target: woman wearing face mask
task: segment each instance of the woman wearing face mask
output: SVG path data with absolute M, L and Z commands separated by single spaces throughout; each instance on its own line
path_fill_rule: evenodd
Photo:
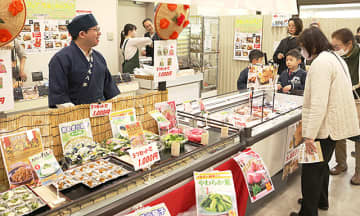
M 288 51 L 293 49 L 298 48 L 297 40 L 296 39 L 302 31 L 303 27 L 302 19 L 298 18 L 290 18 L 288 24 L 288 30 L 289 36 L 283 39 L 280 43 L 275 52 L 273 56 L 273 60 L 279 65 L 278 74 L 282 73 L 283 71 L 287 69 L 286 62 L 286 55 Z M 302 62 L 300 66 L 303 70 L 305 67 L 303 59 L 302 58 Z
M 336 31 L 332 34 L 332 44 L 336 53 L 344 59 L 349 69 L 350 74 L 353 88 L 355 89 L 358 83 L 359 85 L 359 59 L 360 49 L 355 41 L 353 33 L 348 28 L 344 28 Z M 334 175 L 338 175 L 347 170 L 346 155 L 346 140 L 340 140 L 336 142 L 336 146 L 335 153 L 337 165 L 330 170 L 330 174 Z M 360 142 L 355 142 L 355 158 L 356 162 L 355 173 L 350 182 L 354 185 L 360 185 Z M 357 88 L 356 90 L 359 95 L 360 93 L 360 88 Z
M 145 37 L 139 38 L 135 38 L 136 36 L 136 31 L 137 29 L 135 25 L 131 24 L 125 24 L 124 29 L 121 33 L 121 42 L 120 47 L 122 50 L 124 55 L 123 72 L 124 73 L 128 73 L 133 74 L 135 68 L 139 68 L 140 67 L 139 58 L 139 48 L 143 47 L 147 45 L 150 45 L 152 42 L 151 38 Z
M 302 112 L 302 134 L 305 140 L 306 153 L 310 155 L 317 151 L 314 142 L 319 140 L 324 160 L 323 162 L 304 164 L 302 166 L 301 181 L 302 199 L 297 200 L 302 205 L 299 213 L 294 212 L 289 215 L 294 216 L 318 216 L 318 209 L 324 210 L 328 210 L 329 206 L 328 197 L 329 175 L 329 168 L 328 164 L 334 151 L 336 140 L 340 140 L 360 134 L 359 124 L 355 104 L 353 97 L 350 74 L 347 66 L 344 60 L 332 51 L 332 47 L 324 34 L 317 28 L 313 27 L 307 29 L 299 36 L 298 41 L 301 48 L 303 56 L 308 60 L 313 60 L 308 73 L 305 85 L 304 96 L 304 100 Z

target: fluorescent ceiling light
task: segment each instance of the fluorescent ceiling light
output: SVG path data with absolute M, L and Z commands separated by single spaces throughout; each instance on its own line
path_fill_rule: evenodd
M 302 9 L 322 9 L 339 8 L 349 8 L 360 7 L 360 3 L 354 3 L 352 4 L 339 4 L 323 5 L 305 5 L 299 7 Z

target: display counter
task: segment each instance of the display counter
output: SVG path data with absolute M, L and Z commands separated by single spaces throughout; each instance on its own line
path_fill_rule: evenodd
M 49 97 L 45 96 L 44 97 L 40 97 L 36 99 L 32 99 L 15 101 L 15 106 L 13 107 L 15 108 L 10 111 L 4 112 L 3 115 L 4 117 L 21 113 L 36 111 L 43 111 L 48 109 L 48 98 Z M 118 87 L 121 93 L 118 97 L 135 96 L 136 92 L 139 88 L 139 84 L 136 80 L 131 82 L 118 84 Z
M 224 169 L 231 165 L 231 157 L 240 151 L 250 147 L 261 155 L 271 174 L 275 174 L 281 170 L 284 154 L 284 146 L 286 142 L 286 133 L 288 127 L 301 119 L 301 97 L 280 94 L 275 95 L 275 106 L 274 113 L 261 120 L 257 119 L 249 124 L 239 127 L 235 122 L 223 121 L 216 119 L 218 113 L 234 111 L 237 107 L 249 104 L 248 94 L 233 93 L 205 99 L 204 103 L 209 113 L 206 118 L 200 114 L 197 103 L 193 103 L 193 112 L 184 112 L 182 104 L 178 105 L 178 119 L 181 124 L 206 128 L 209 132 L 209 145 L 189 145 L 179 157 L 166 157 L 152 167 L 151 170 L 132 172 L 126 176 L 93 189 L 80 186 L 68 191 L 64 191 L 64 195 L 72 199 L 69 203 L 53 209 L 45 209 L 37 215 L 112 215 L 121 212 L 128 212 L 135 206 L 147 199 L 154 200 L 164 191 L 192 177 L 194 171 L 203 171 L 215 166 L 220 169 Z M 254 93 L 253 103 L 259 105 L 257 101 L 262 101 L 262 92 Z M 225 127 L 229 128 L 229 135 L 221 139 L 221 128 Z M 267 104 L 268 108 L 272 109 L 271 105 Z
M 203 79 L 203 73 L 186 73 L 186 71 L 179 74 L 184 74 L 176 77 L 177 80 L 165 82 L 168 90 L 168 94 L 169 100 L 175 100 L 177 104 L 189 100 L 194 100 L 200 98 L 201 83 Z M 158 83 L 152 80 L 142 79 L 138 79 L 140 88 L 144 90 L 154 90 L 158 89 Z

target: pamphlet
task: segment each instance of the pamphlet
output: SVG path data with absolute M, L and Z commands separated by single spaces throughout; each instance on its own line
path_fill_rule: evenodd
M 136 112 L 134 108 L 128 108 L 130 109 L 126 109 L 110 113 L 109 118 L 112 130 L 113 136 L 113 137 L 117 137 L 116 138 L 120 136 L 126 137 L 128 136 L 125 125 L 128 124 L 135 123 L 136 121 Z
M 155 111 L 150 111 L 149 114 L 154 118 L 157 123 L 158 127 L 159 135 L 160 136 L 167 134 L 169 129 L 170 121 L 164 117 L 164 115 L 157 110 L 153 110 Z
M 177 118 L 176 106 L 175 101 L 169 101 L 167 102 L 156 103 L 155 105 L 155 109 L 160 111 L 165 117 L 167 119 L 171 122 L 170 123 L 169 129 L 176 128 L 178 127 Z
M 238 215 L 237 206 L 236 196 L 233 179 L 231 171 L 215 171 L 211 172 L 194 172 L 195 187 L 196 195 L 196 199 L 197 215 L 200 216 L 216 215 L 221 216 L 223 215 L 236 216 Z
M 310 163 L 315 163 L 322 162 L 324 161 L 321 147 L 320 142 L 315 142 L 316 152 L 315 152 L 312 154 L 308 154 L 306 151 L 306 147 L 305 143 L 304 143 L 300 145 L 299 156 L 299 163 L 305 164 Z
M 128 136 L 130 140 L 131 146 L 131 148 L 137 148 L 145 145 L 145 137 L 142 126 L 140 122 L 136 122 L 134 123 L 125 125 Z
M 4 136 L 0 138 L 2 155 L 8 178 L 9 182 L 10 188 L 11 189 L 18 186 L 28 184 L 26 185 L 35 186 L 38 184 L 39 180 L 35 174 L 35 172 L 29 162 L 28 158 L 43 151 L 43 146 L 39 129 L 30 130 L 8 135 Z
M 259 155 L 255 152 L 250 149 L 240 153 L 233 158 L 237 162 L 241 169 L 246 182 L 250 197 L 252 203 L 264 197 L 273 191 L 274 191 L 274 186 L 268 171 L 263 161 Z
M 63 172 L 53 153 L 52 149 L 48 149 L 38 154 L 29 157 L 29 160 L 37 175 L 42 185 L 48 185 L 57 181 L 58 178 L 62 175 L 63 175 Z

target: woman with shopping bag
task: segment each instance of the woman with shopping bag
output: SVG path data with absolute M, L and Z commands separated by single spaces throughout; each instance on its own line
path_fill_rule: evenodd
M 332 44 L 336 53 L 343 58 L 347 65 L 349 69 L 350 74 L 354 93 L 355 100 L 357 101 L 357 107 L 359 113 L 360 103 L 358 95 L 360 94 L 360 85 L 359 80 L 360 66 L 359 61 L 360 53 L 360 49 L 358 45 L 355 41 L 355 38 L 351 30 L 346 28 L 342 28 L 332 33 Z M 346 140 L 344 139 L 336 142 L 335 154 L 336 158 L 337 165 L 330 170 L 330 175 L 338 175 L 347 170 L 347 165 L 346 161 L 347 157 L 346 150 Z M 351 179 L 351 184 L 356 185 L 360 185 L 360 142 L 355 140 L 355 158 L 356 164 L 355 169 L 355 173 Z

